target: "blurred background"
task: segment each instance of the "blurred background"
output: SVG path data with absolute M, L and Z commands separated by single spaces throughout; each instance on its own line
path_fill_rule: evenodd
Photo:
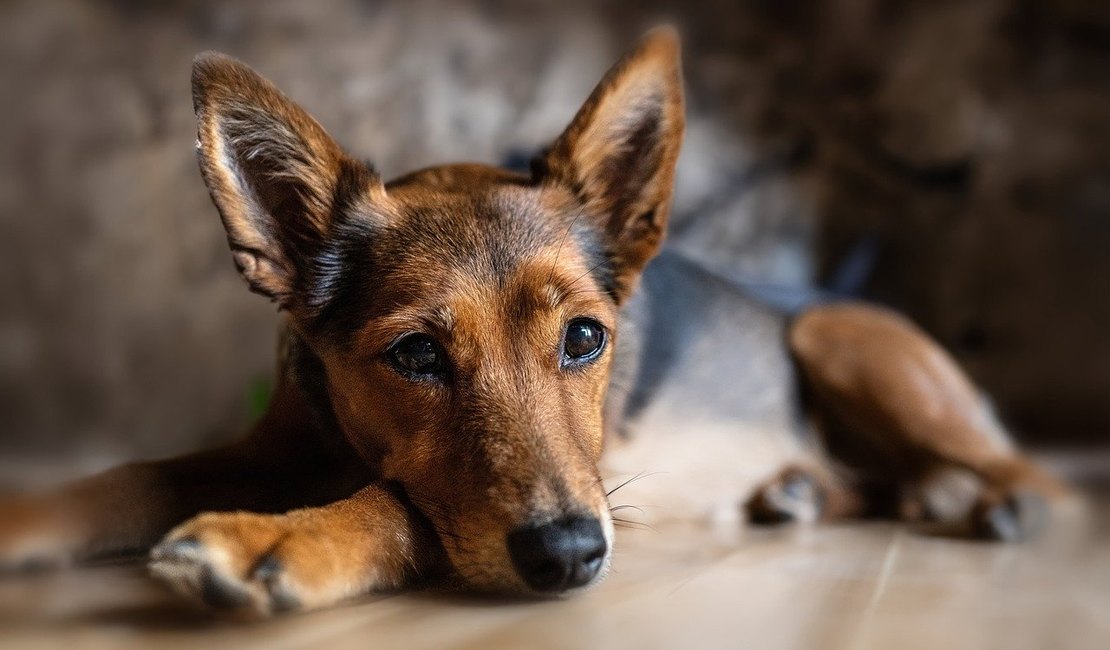
M 1110 445 L 1110 4 L 1102 0 L 893 0 L 685 2 L 680 10 L 642 2 L 583 3 L 371 1 L 164 2 L 7 0 L 0 4 L 0 337 L 0 456 L 115 459 L 175 453 L 234 437 L 264 404 L 272 370 L 277 319 L 272 305 L 248 292 L 233 268 L 222 230 L 196 167 L 189 76 L 193 54 L 219 48 L 248 62 L 308 109 L 340 142 L 391 177 L 416 167 L 459 159 L 517 165 L 561 131 L 600 76 L 644 26 L 664 16 L 679 21 L 684 32 L 690 127 L 680 165 L 672 243 L 742 283 L 783 288 L 819 285 L 898 307 L 940 340 L 988 392 L 1019 438 L 1040 446 L 1080 448 Z

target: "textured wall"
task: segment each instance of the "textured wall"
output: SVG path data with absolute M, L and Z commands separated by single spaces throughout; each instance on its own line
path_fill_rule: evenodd
M 391 175 L 438 161 L 465 159 L 494 162 L 532 151 L 558 132 L 620 49 L 655 12 L 617 2 L 583 4 L 579 10 L 537 3 L 319 2 L 200 3 L 76 2 L 6 2 L 0 12 L 0 239 L 0 449 L 157 455 L 228 437 L 249 418 L 251 391 L 271 370 L 274 323 L 273 307 L 247 293 L 233 270 L 220 226 L 195 167 L 188 75 L 191 56 L 208 47 L 227 51 L 251 63 L 316 115 L 338 140 Z M 784 285 L 834 280 L 906 310 L 954 349 L 1019 428 L 1043 440 L 1106 438 L 1110 427 L 1110 13 L 1104 2 L 877 2 L 855 0 L 823 3 L 699 2 L 679 13 L 687 33 L 690 128 L 681 166 L 673 237 L 681 247 L 740 279 Z

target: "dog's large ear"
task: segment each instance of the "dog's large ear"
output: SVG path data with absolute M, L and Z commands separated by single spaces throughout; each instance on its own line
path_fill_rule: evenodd
M 192 80 L 193 99 L 198 125 L 198 155 L 203 176 L 224 223 L 236 265 L 254 292 L 266 295 L 286 309 L 294 309 L 298 290 L 309 278 L 313 257 L 328 235 L 341 183 L 381 188 L 379 180 L 365 165 L 348 157 L 313 118 L 245 64 L 219 53 L 203 53 L 194 60 Z
M 672 28 L 659 28 L 650 32 L 607 73 L 563 134 L 557 139 L 535 170 L 544 182 L 557 182 L 574 191 L 585 205 L 588 213 L 599 219 L 613 267 L 617 300 L 627 296 L 644 266 L 656 254 L 664 238 L 673 187 L 675 167 L 684 131 L 684 111 L 679 38 Z

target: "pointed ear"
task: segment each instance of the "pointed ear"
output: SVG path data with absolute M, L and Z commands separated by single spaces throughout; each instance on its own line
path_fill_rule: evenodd
M 356 184 L 380 189 L 380 181 L 365 165 L 348 157 L 315 120 L 262 77 L 241 62 L 218 53 L 202 53 L 193 62 L 192 89 L 198 128 L 197 150 L 202 174 L 223 221 L 236 265 L 254 292 L 266 295 L 286 309 L 294 309 L 297 293 L 310 279 L 313 257 L 320 249 L 331 228 L 341 185 Z
M 571 123 L 536 166 L 535 172 L 543 181 L 559 183 L 575 192 L 597 222 L 612 260 L 618 301 L 628 294 L 646 263 L 656 254 L 664 238 L 673 187 L 674 173 L 684 131 L 684 112 L 679 39 L 673 28 L 659 28 L 650 32 L 607 73 Z

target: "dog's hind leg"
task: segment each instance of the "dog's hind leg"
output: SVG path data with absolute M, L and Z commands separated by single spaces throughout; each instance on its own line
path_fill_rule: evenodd
M 270 411 L 245 440 L 230 446 L 167 460 L 124 465 L 45 493 L 0 498 L 0 570 L 62 565 L 99 556 L 146 550 L 177 524 L 202 511 L 244 509 L 270 512 L 323 503 L 348 495 L 369 480 L 363 476 L 349 476 L 359 469 L 336 461 L 334 454 L 327 454 L 313 434 L 310 418 L 291 384 L 286 384 L 284 394 L 280 388 Z
M 828 446 L 833 454 L 866 475 L 902 486 L 917 484 L 939 468 L 956 467 L 971 471 L 981 482 L 981 488 L 966 522 L 971 533 L 980 537 L 1007 540 L 1023 539 L 1035 533 L 1045 519 L 1046 504 L 1068 490 L 1016 450 L 981 394 L 945 351 L 905 318 L 884 309 L 856 304 L 838 304 L 813 308 L 797 317 L 789 332 L 790 349 L 798 363 Z
M 794 463 L 786 466 L 769 479 L 758 486 L 743 506 L 748 521 L 755 524 L 802 523 L 824 522 L 863 516 L 871 510 L 867 491 L 856 485 L 850 484 L 817 461 L 805 463 Z

